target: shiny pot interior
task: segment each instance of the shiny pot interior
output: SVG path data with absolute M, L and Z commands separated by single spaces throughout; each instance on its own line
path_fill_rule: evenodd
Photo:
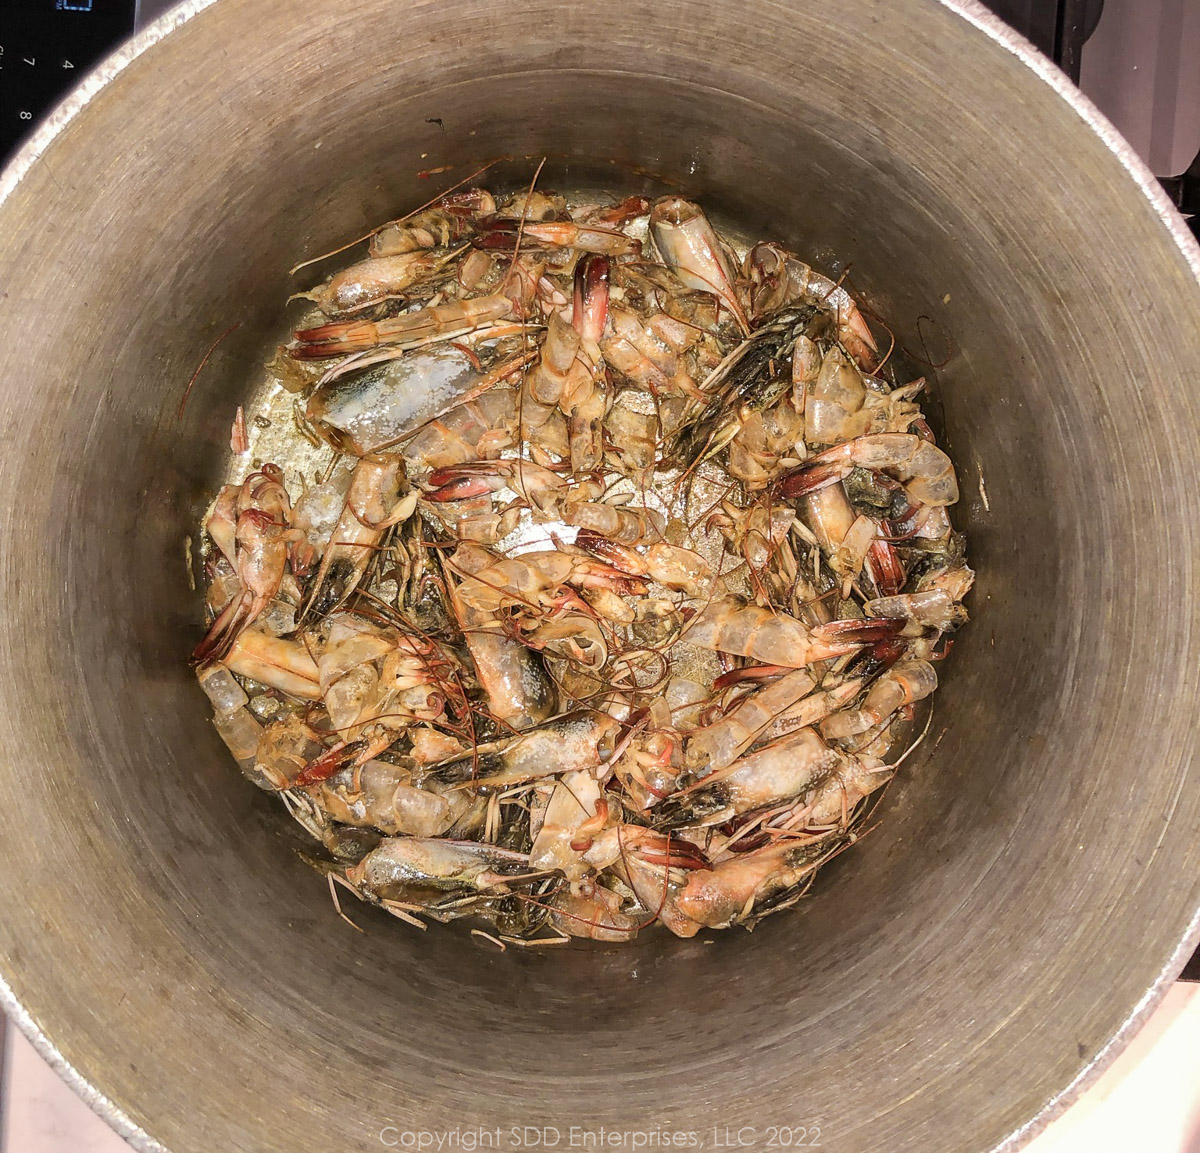
M 401 1133 L 499 1125 L 503 1148 L 535 1143 L 510 1126 L 659 1131 L 696 1132 L 701 1146 L 749 1126 L 762 1149 L 773 1126 L 819 1126 L 821 1144 L 840 1153 L 985 1150 L 1021 1133 L 1094 1063 L 1179 963 L 1200 901 L 1200 782 L 1191 747 L 1198 692 L 1196 584 L 1200 285 L 1169 224 L 1083 114 L 1007 45 L 935 0 L 815 0 L 707 5 L 684 0 L 393 2 L 194 0 L 191 19 L 92 89 L 91 102 L 8 170 L 0 187 L 0 471 L 5 499 L 0 515 L 0 968 L 24 1019 L 90 1084 L 92 1100 L 141 1145 L 180 1152 L 371 1149 Z M 426 934 L 360 909 L 361 935 L 339 920 L 272 804 L 237 776 L 185 665 L 200 619 L 184 568 L 184 541 L 226 455 L 231 412 L 268 347 L 292 265 L 419 203 L 497 154 L 545 155 L 547 184 L 675 185 L 757 232 L 851 264 L 852 283 L 909 350 L 941 366 L 934 404 L 963 485 L 959 511 L 979 574 L 971 625 L 948 662 L 930 737 L 888 792 L 881 826 L 825 872 L 801 911 L 709 940 L 648 939 L 634 947 L 505 952 L 436 927 Z M 179 396 L 215 336 L 241 322 L 212 355 L 180 420 Z

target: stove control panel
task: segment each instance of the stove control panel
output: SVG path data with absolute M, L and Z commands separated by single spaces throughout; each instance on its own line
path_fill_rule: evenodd
M 39 121 L 78 81 L 92 67 L 134 31 L 136 0 L 0 0 L 0 163 L 5 159 Z

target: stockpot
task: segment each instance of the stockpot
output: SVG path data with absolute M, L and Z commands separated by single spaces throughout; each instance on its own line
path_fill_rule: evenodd
M 505 1149 L 694 1136 L 698 1148 L 815 1144 L 837 1152 L 946 1153 L 1014 1147 L 1067 1103 L 1139 1025 L 1196 941 L 1200 897 L 1200 778 L 1194 752 L 1200 641 L 1195 572 L 1200 521 L 1200 253 L 1140 162 L 1062 75 L 973 2 L 952 0 L 564 0 L 187 1 L 92 73 L 0 176 L 0 867 L 0 956 L 5 1008 L 92 1105 L 141 1150 L 325 1153 L 436 1141 L 467 1149 L 485 1127 Z M 276 338 L 281 301 L 300 284 L 288 266 L 360 235 L 498 157 L 548 157 L 542 185 L 685 192 L 752 235 L 773 235 L 849 281 L 906 351 L 934 366 L 931 407 L 963 486 L 957 513 L 979 575 L 970 624 L 945 665 L 930 734 L 886 794 L 877 829 L 825 871 L 800 909 L 743 930 L 682 941 L 654 933 L 634 946 L 499 951 L 450 927 L 422 932 L 359 908 L 360 935 L 334 915 L 324 881 L 301 860 L 283 814 L 234 770 L 186 662 L 202 623 L 184 552 L 228 452 L 230 417 Z M 237 322 L 200 373 L 182 419 L 180 396 L 214 339 Z

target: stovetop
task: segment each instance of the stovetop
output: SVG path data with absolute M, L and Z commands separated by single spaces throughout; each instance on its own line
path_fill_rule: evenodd
M 136 0 L 0 0 L 0 159 L 6 156 L 24 137 L 32 126 L 77 82 L 80 77 L 133 31 L 136 14 Z
M 1200 228 L 1200 26 L 1200 0 L 985 0 L 988 6 L 1060 65 L 1097 103 L 1159 175 L 1167 192 L 1185 214 L 1190 214 L 1193 230 Z M 135 30 L 170 6 L 170 0 L 0 0 L 0 163 L 85 72 Z M 1184 972 L 1184 977 L 1200 981 L 1200 951 Z

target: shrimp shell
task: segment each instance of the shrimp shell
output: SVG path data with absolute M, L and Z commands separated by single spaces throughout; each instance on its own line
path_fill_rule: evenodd
M 869 639 L 880 639 L 896 630 L 874 630 L 871 622 L 835 622 L 839 627 L 821 626 L 811 631 L 795 617 L 746 604 L 737 597 L 727 597 L 709 605 L 692 621 L 683 639 L 693 644 L 750 658 L 755 662 L 793 668 L 800 668 L 818 661 L 852 652 Z
M 744 698 L 719 721 L 693 734 L 686 744 L 686 759 L 689 767 L 704 774 L 718 770 L 731 763 L 746 750 L 775 716 L 812 692 L 817 687 L 813 677 L 806 669 L 799 669 L 784 676 Z

